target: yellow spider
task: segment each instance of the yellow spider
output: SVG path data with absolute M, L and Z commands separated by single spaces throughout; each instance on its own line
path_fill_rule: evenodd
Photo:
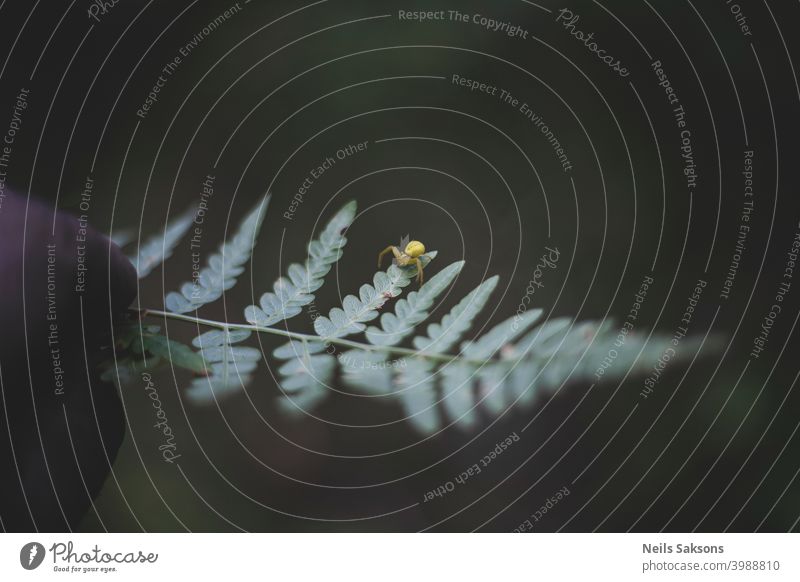
M 419 257 L 426 252 L 424 244 L 418 241 L 410 241 L 405 246 L 403 251 L 398 246 L 391 245 L 385 248 L 378 256 L 378 268 L 380 268 L 384 256 L 389 253 L 393 253 L 395 264 L 402 267 L 409 266 L 413 264 L 417 267 L 417 281 L 420 286 L 423 282 L 423 267 L 422 262 Z M 404 240 L 401 245 L 406 241 Z

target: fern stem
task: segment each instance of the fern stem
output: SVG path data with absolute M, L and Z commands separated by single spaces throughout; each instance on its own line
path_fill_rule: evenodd
M 270 327 L 264 327 L 246 324 L 223 322 L 165 311 L 146 309 L 142 315 L 183 321 L 224 330 L 248 330 L 254 332 L 275 335 L 304 342 L 323 342 L 373 352 L 380 352 L 420 358 L 447 363 L 455 361 L 471 363 L 481 366 L 486 364 L 486 360 L 475 360 L 454 355 L 435 353 L 427 353 L 413 349 L 394 346 L 377 346 L 341 338 L 331 338 L 325 339 L 315 335 L 296 332 Z

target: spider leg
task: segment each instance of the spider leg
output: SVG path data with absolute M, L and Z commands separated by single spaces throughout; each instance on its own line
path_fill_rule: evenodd
M 392 252 L 397 259 L 399 256 L 399 252 L 395 246 L 389 245 L 379 254 L 378 259 L 378 268 L 382 267 L 381 266 L 382 260 L 384 256 L 390 252 Z
M 418 284 L 420 287 L 423 283 L 424 276 L 423 275 L 423 266 L 421 261 L 419 257 L 415 258 L 415 262 L 417 270 L 417 278 Z

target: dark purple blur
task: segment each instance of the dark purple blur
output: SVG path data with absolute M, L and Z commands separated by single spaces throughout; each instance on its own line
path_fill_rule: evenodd
M 112 242 L 72 216 L 58 213 L 54 219 L 53 208 L 11 193 L 3 198 L 0 205 L 0 476 L 0 520 L 5 531 L 64 531 L 74 529 L 86 513 L 105 480 L 124 436 L 124 416 L 115 387 L 99 381 L 98 364 L 112 357 L 111 321 L 127 309 L 136 295 L 136 273 L 130 262 Z

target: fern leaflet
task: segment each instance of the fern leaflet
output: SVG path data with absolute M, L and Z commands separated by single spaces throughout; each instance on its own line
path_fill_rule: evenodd
M 499 280 L 498 276 L 493 276 L 481 284 L 466 296 L 444 317 L 440 323 L 429 325 L 427 329 L 428 337 L 416 337 L 413 341 L 414 346 L 421 351 L 445 352 L 458 342 L 461 337 L 470 327 L 475 317 L 480 313 Z
M 264 293 L 260 299 L 260 307 L 252 305 L 245 309 L 245 319 L 252 324 L 263 327 L 267 327 L 291 318 L 301 313 L 302 307 L 314 300 L 314 292 L 322 286 L 325 277 L 332 267 L 341 257 L 347 240 L 343 234 L 355 218 L 356 210 L 356 202 L 350 202 L 343 207 L 330 221 L 317 240 L 311 242 L 308 247 L 308 257 L 304 266 L 297 263 L 291 264 L 288 269 L 288 277 L 280 277 L 273 286 L 273 292 Z
M 251 256 L 270 199 L 268 195 L 264 200 L 253 209 L 242 221 L 236 234 L 230 239 L 222 244 L 218 252 L 210 256 L 205 267 L 201 270 L 195 281 L 183 284 L 179 292 L 170 292 L 166 297 L 165 303 L 168 310 L 177 313 L 188 313 L 220 298 L 224 292 L 235 285 L 239 275 L 244 272 L 244 265 Z
M 145 278 L 159 265 L 171 256 L 176 246 L 192 225 L 195 213 L 193 207 L 168 223 L 162 234 L 152 235 L 145 243 L 140 246 L 136 257 L 128 257 L 136 268 L 139 280 Z M 123 231 L 114 242 L 122 246 L 128 242 Z
M 416 266 L 402 267 L 392 264 L 385 272 L 379 271 L 374 276 L 372 285 L 366 284 L 362 285 L 359 291 L 359 296 L 351 295 L 346 296 L 342 303 L 342 308 L 335 308 L 330 311 L 328 317 L 321 316 L 314 320 L 315 331 L 322 339 L 340 338 L 366 330 L 365 323 L 374 319 L 378 316 L 378 311 L 386 302 L 402 293 L 402 289 L 408 286 L 417 274 Z M 437 255 L 435 250 L 419 257 L 424 268 Z
M 207 402 L 223 397 L 247 384 L 261 357 L 260 351 L 255 348 L 235 345 L 249 338 L 252 332 L 246 330 L 237 330 L 213 330 L 197 336 L 192 342 L 193 346 L 199 349 L 199 354 L 205 364 L 206 376 L 195 378 L 186 392 L 187 397 L 196 402 Z
M 373 326 L 369 327 L 366 332 L 366 338 L 371 344 L 381 346 L 393 346 L 398 344 L 406 337 L 414 331 L 415 326 L 426 320 L 429 315 L 428 310 L 432 307 L 435 300 L 453 281 L 465 264 L 462 260 L 450 265 L 434 276 L 418 291 L 411 292 L 406 299 L 402 299 L 397 302 L 394 312 L 383 314 L 380 319 L 381 328 Z

